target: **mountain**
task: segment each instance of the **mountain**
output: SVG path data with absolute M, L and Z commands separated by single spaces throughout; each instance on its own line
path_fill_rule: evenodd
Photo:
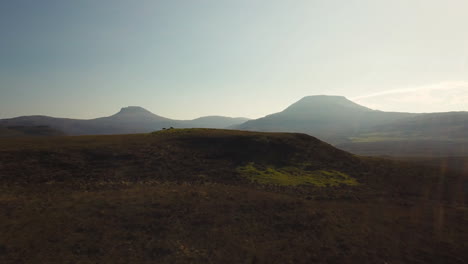
M 190 120 L 174 120 L 154 114 L 144 108 L 135 106 L 125 107 L 112 116 L 86 120 L 59 118 L 44 116 L 26 116 L 0 120 L 0 126 L 7 127 L 33 127 L 42 126 L 71 135 L 127 134 L 140 133 L 146 133 L 171 127 L 178 128 L 223 128 L 270 132 L 299 132 L 311 135 L 355 154 L 368 155 L 441 156 L 455 156 L 468 155 L 468 112 L 429 113 L 423 114 L 376 111 L 355 103 L 342 96 L 330 96 L 320 95 L 305 97 L 278 113 L 273 114 L 254 120 L 217 116 L 208 116 Z M 18 132 L 11 131 L 3 133 L 10 135 Z
M 340 148 L 361 155 L 417 156 L 433 157 L 454 156 L 468 156 L 468 112 L 425 113 L 421 114 L 410 113 L 388 112 L 373 110 L 355 103 L 341 96 L 307 96 L 280 112 L 258 119 L 248 121 L 233 128 L 244 130 L 278 132 L 301 132 L 315 136 Z
M 69 135 L 111 134 L 143 133 L 153 131 L 161 128 L 165 126 L 173 126 L 175 121 L 155 115 L 144 109 L 139 107 L 127 107 L 122 109 L 116 114 L 112 116 L 86 120 L 50 117 L 46 116 L 26 116 L 0 120 L 0 125 L 9 126 L 39 126 L 37 125 L 47 126 L 64 132 Z
M 355 103 L 342 96 L 332 96 L 321 95 L 317 96 L 308 96 L 303 98 L 290 106 L 281 112 L 266 116 L 262 118 L 248 121 L 238 126 L 235 126 L 236 129 L 262 131 L 300 132 L 309 134 L 331 143 L 346 142 L 352 136 L 368 130 L 375 126 L 407 117 L 417 116 L 417 114 L 408 113 L 388 112 L 373 110 Z
M 205 128 L 224 128 L 239 124 L 249 120 L 245 118 L 235 118 L 219 116 L 215 116 L 203 117 L 192 120 L 177 120 L 171 119 L 154 114 L 144 108 L 136 106 L 123 107 L 118 113 L 111 116 L 86 120 L 63 118 L 59 118 L 44 116 L 25 116 L 0 120 L 0 126 L 46 126 L 56 130 L 61 131 L 69 135 L 89 135 L 112 134 L 123 134 L 146 133 L 171 127 L 184 128 L 196 127 Z
M 88 134 L 122 134 L 145 133 L 171 126 L 175 127 L 178 125 L 178 121 L 163 117 L 152 113 L 144 108 L 135 106 L 123 107 L 118 113 L 111 116 L 93 119 L 85 122 L 88 130 L 83 133 Z
M 107 120 L 111 120 L 114 122 L 122 122 L 122 121 L 126 122 L 130 121 L 135 122 L 154 122 L 173 121 L 173 120 L 163 117 L 157 115 L 152 113 L 149 111 L 141 107 L 137 106 L 128 106 L 130 107 L 125 107 L 123 108 L 117 113 L 111 116 L 106 118 Z M 97 120 L 103 120 L 103 118 L 99 119 Z

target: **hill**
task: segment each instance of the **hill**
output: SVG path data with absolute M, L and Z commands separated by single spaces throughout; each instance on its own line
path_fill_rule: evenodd
M 156 115 L 141 107 L 135 106 L 123 107 L 119 112 L 111 116 L 86 120 L 63 118 L 59 118 L 44 116 L 25 116 L 0 120 L 0 126 L 46 126 L 56 130 L 62 131 L 69 135 L 88 135 L 121 134 L 146 133 L 171 127 L 186 128 L 196 127 L 211 128 L 224 128 L 239 124 L 248 120 L 244 118 L 235 118 L 219 116 L 215 116 L 203 117 L 192 120 L 175 120 Z
M 40 137 L 47 136 L 63 136 L 66 134 L 61 131 L 51 128 L 47 126 L 12 126 L 4 127 L 0 126 L 0 137 L 29 137 L 42 136 Z
M 368 130 L 375 126 L 396 120 L 417 115 L 408 113 L 384 112 L 370 109 L 359 105 L 341 96 L 311 96 L 305 97 L 290 106 L 281 112 L 258 119 L 249 121 L 245 123 L 235 127 L 236 129 L 257 131 L 296 132 L 306 133 L 317 137 L 327 142 L 334 143 L 346 142 L 352 136 Z
M 0 263 L 62 263 L 67 261 L 85 263 L 313 263 L 460 263 L 467 259 L 466 250 L 468 212 L 466 206 L 468 187 L 466 173 L 420 165 L 401 161 L 358 157 L 305 134 L 271 133 L 202 129 L 170 129 L 149 134 L 129 135 L 66 137 L 0 139 L 0 232 Z

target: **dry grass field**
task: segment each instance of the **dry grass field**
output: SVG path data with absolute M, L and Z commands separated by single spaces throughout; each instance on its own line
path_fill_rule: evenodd
M 360 157 L 337 149 L 305 134 L 265 133 L 201 129 L 172 129 L 148 134 L 130 135 L 0 139 L 0 263 L 466 263 L 468 259 L 468 238 L 467 175 L 461 171 L 437 168 L 404 161 Z

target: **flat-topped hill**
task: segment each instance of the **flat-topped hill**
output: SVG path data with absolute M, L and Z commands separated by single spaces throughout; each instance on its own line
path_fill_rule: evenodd
M 360 195 L 370 190 L 386 193 L 394 191 L 396 195 L 403 194 L 420 195 L 425 191 L 440 187 L 433 184 L 443 178 L 445 186 L 437 192 L 429 195 L 455 200 L 460 198 L 461 192 L 452 192 L 451 185 L 459 175 L 450 171 L 441 174 L 425 167 L 415 168 L 405 163 L 359 157 L 338 149 L 309 135 L 294 133 L 272 133 L 206 129 L 168 129 L 146 134 L 99 136 L 57 137 L 44 140 L 27 138 L 1 142 L 0 157 L 3 161 L 3 169 L 0 175 L 0 181 L 30 183 L 100 181 L 129 181 L 133 182 L 153 180 L 162 181 L 213 182 L 233 184 L 256 184 L 270 186 L 295 186 L 307 189 L 334 187 L 355 191 Z

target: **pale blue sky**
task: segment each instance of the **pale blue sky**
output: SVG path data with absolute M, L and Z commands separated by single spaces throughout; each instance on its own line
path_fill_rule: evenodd
M 34 114 L 80 118 L 90 118 L 113 114 L 123 106 L 138 105 L 160 115 L 172 118 L 187 119 L 205 115 L 217 115 L 257 117 L 280 111 L 303 96 L 319 94 L 343 95 L 376 109 L 422 112 L 460 110 L 468 110 L 468 1 L 464 0 L 334 0 L 285 0 L 281 1 L 265 0 L 169 0 L 165 1 L 111 0 L 1 0 L 0 5 L 0 118 Z M 430 95 L 438 99 L 432 103 Z

